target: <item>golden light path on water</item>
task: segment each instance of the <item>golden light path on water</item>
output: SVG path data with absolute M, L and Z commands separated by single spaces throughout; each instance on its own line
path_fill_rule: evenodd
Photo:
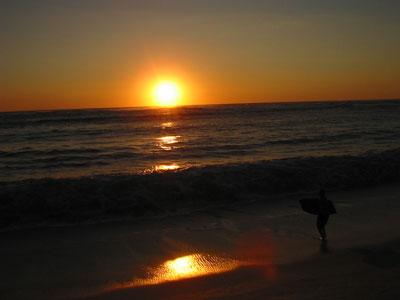
M 171 128 L 175 125 L 174 124 L 173 122 L 165 122 L 161 124 L 161 127 L 162 129 Z
M 162 172 L 173 171 L 180 169 L 183 167 L 175 163 L 171 163 L 169 164 L 159 164 L 154 166 L 154 167 L 146 169 L 141 173 L 143 174 L 162 173 Z
M 154 167 L 154 171 L 165 171 L 176 170 L 180 168 L 181 167 L 177 164 L 161 164 L 163 165 L 158 165 Z
M 137 278 L 127 283 L 117 287 L 118 288 L 136 287 L 140 286 L 161 284 L 161 283 L 197 277 L 220 273 L 231 271 L 243 265 L 240 261 L 232 258 L 215 256 L 206 254 L 195 253 L 190 255 L 179 257 L 165 262 L 157 267 L 149 269 L 145 278 Z
M 174 149 L 174 144 L 178 143 L 181 136 L 176 136 L 171 135 L 167 136 L 164 136 L 157 138 L 157 146 L 163 150 L 166 151 L 170 151 Z M 143 173 L 146 174 L 157 172 L 169 171 L 173 171 L 181 168 L 181 166 L 175 163 L 162 163 L 164 164 L 159 164 L 154 166 L 154 167 L 144 170 Z M 174 125 L 173 122 L 167 122 L 160 124 L 163 129 L 171 127 Z
M 178 138 L 179 140 L 180 136 L 164 136 L 159 138 L 158 139 L 158 146 L 162 149 L 166 151 L 169 151 L 173 149 L 173 145 L 177 143 L 178 143 Z

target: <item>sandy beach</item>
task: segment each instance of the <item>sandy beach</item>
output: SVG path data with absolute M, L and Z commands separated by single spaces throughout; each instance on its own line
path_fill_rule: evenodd
M 136 221 L 115 222 L 7 231 L 1 233 L 0 263 L 2 271 L 0 286 L 1 299 L 266 299 L 395 299 L 400 295 L 398 291 L 400 261 L 399 212 L 400 187 L 396 184 L 358 190 L 328 192 L 328 197 L 334 201 L 339 213 L 331 217 L 328 227 L 328 243 L 322 245 L 315 230 L 315 217 L 300 211 L 298 199 L 307 194 L 294 194 L 268 199 L 255 199 L 251 203 L 230 205 L 210 210 L 203 210 L 182 215 Z M 191 267 L 174 277 L 162 268 L 166 261 L 170 261 L 196 254 L 202 261 L 201 267 Z

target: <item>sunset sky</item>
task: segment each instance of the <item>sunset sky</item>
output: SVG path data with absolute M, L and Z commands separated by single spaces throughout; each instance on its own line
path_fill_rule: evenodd
M 185 0 L 108 0 L 0 0 L 0 111 L 96 107 L 126 107 L 151 105 L 150 91 L 158 80 L 171 80 L 178 83 L 182 89 L 182 104 L 199 104 L 323 100 L 374 99 L 400 98 L 400 0 L 341 0 L 337 1 L 311 0 L 241 0 Z

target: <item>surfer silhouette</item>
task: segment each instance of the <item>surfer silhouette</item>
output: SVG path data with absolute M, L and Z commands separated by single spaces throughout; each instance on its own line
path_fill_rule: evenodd
M 317 220 L 316 225 L 322 241 L 326 242 L 327 238 L 325 227 L 328 221 L 331 214 L 337 213 L 335 208 L 332 202 L 328 200 L 325 194 L 325 189 L 320 189 L 318 198 L 304 198 L 300 199 L 300 204 L 303 210 L 308 213 L 315 215 L 317 215 Z

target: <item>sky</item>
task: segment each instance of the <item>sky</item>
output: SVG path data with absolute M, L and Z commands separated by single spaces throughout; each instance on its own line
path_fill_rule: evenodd
M 398 54 L 400 47 L 400 1 L 394 0 L 303 0 L 185 0 L 96 0 L 0 0 L 0 111 L 22 110 L 146 106 L 152 104 L 149 90 L 160 78 L 177 81 L 182 89 L 182 104 L 202 104 L 363 99 L 400 99 L 400 59 Z

